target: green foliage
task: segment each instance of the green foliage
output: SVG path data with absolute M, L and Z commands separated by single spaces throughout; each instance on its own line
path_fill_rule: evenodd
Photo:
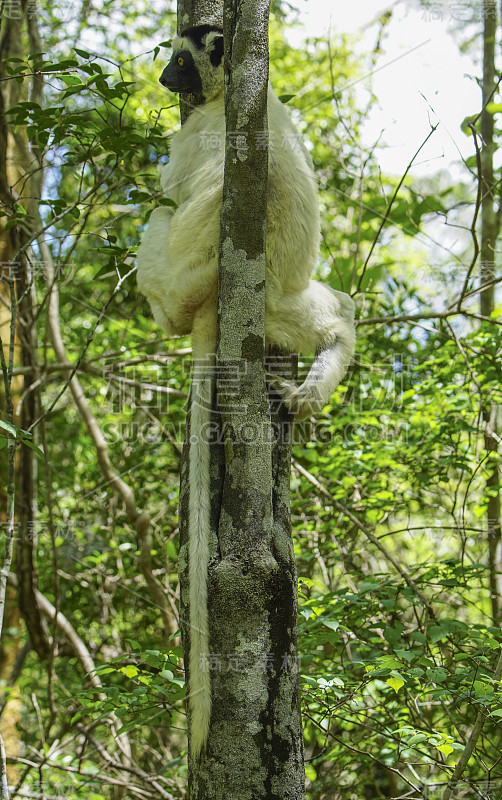
M 175 709 L 184 698 L 184 681 L 181 670 L 181 647 L 178 645 L 168 652 L 157 650 L 140 651 L 138 642 L 127 640 L 132 652 L 127 659 L 122 655 L 100 666 L 96 672 L 102 679 L 101 696 L 93 697 L 88 690 L 80 691 L 77 696 L 82 708 L 73 716 L 72 723 L 86 718 L 90 720 L 115 712 L 122 722 L 121 732 L 133 730 L 137 733 L 145 727 L 144 736 L 154 720 L 156 726 L 168 727 L 172 725 Z
M 33 434 L 20 428 L 12 423 L 0 419 L 0 450 L 4 448 L 8 445 L 9 439 L 14 439 L 17 445 L 24 445 L 34 451 L 38 456 L 43 457 L 43 452 L 33 442 Z

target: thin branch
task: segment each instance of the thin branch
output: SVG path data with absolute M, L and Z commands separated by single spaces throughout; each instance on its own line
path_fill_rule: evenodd
M 177 624 L 173 617 L 164 588 L 153 573 L 151 558 L 152 542 L 150 520 L 149 516 L 137 508 L 134 492 L 113 468 L 107 442 L 99 425 L 91 410 L 81 384 L 75 374 L 88 346 L 99 321 L 103 316 L 108 306 L 124 281 L 130 273 L 120 279 L 112 295 L 99 315 L 80 357 L 76 362 L 60 393 L 45 414 L 49 413 L 65 389 L 69 386 L 76 405 L 93 441 L 96 450 L 98 463 L 102 474 L 105 479 L 123 500 L 128 518 L 135 527 L 140 550 L 140 566 L 149 588 L 162 616 L 166 638 L 175 633 L 177 629 Z M 48 319 L 50 334 L 56 358 L 63 363 L 68 361 L 62 337 L 59 315 L 59 298 L 51 252 L 43 236 L 37 241 L 46 266 L 48 283 L 51 287 L 48 304 Z
M 388 205 L 370 249 L 357 284 L 356 292 L 360 291 L 362 282 L 370 259 L 384 227 L 390 214 L 390 212 L 405 179 L 416 158 L 422 149 L 437 129 L 440 123 L 435 124 L 437 125 L 432 126 L 430 131 L 413 156 L 400 179 Z
M 351 745 L 344 737 L 343 739 L 338 737 L 329 729 L 328 734 L 329 737 L 340 744 L 345 748 L 355 753 L 360 756 L 367 757 L 374 763 L 384 767 L 391 772 L 395 774 L 412 788 L 416 792 L 420 791 L 419 787 L 414 784 L 399 770 L 389 765 L 385 764 L 377 758 L 368 750 L 364 750 Z M 311 722 L 321 733 L 325 733 L 322 727 L 316 719 L 311 715 L 304 711 L 303 715 L 308 718 Z
M 421 312 L 414 314 L 408 314 L 396 315 L 385 317 L 375 317 L 356 320 L 356 326 L 361 326 L 379 324 L 389 324 L 397 322 L 407 322 L 411 323 L 429 319 L 433 320 L 446 319 L 460 314 L 468 318 L 477 319 L 490 322 L 497 325 L 501 325 L 502 323 L 485 316 L 461 309 L 450 309 L 440 312 Z M 501 277 L 497 282 L 502 281 Z
M 101 743 L 101 742 L 91 735 L 84 725 L 77 723 L 77 728 L 93 746 L 107 764 L 111 767 L 119 771 L 123 770 L 123 766 L 113 758 Z M 159 796 L 165 800 L 173 800 L 173 795 L 165 790 L 153 776 L 136 767 L 131 766 L 124 770 L 151 784 L 153 788 L 157 791 Z
M 87 784 L 101 782 L 105 784 L 127 790 L 129 800 L 131 795 L 133 795 L 143 800 L 158 800 L 159 795 L 157 791 L 154 793 L 145 788 L 133 785 L 128 777 L 122 780 L 109 776 L 102 772 L 94 776 L 91 783 L 89 772 L 78 768 L 61 764 L 59 761 L 52 761 L 48 759 L 44 759 L 40 762 L 21 757 L 22 758 L 8 759 L 12 762 L 26 765 L 32 769 L 39 770 L 41 765 L 56 769 L 71 775 L 76 775 L 82 777 Z M 30 797 L 30 795 L 25 793 L 21 795 L 17 791 L 12 796 Z M 34 795 L 42 800 L 44 795 Z M 170 796 L 168 800 L 174 800 L 174 796 Z
M 57 628 L 70 647 L 86 674 L 91 685 L 97 692 L 100 700 L 106 700 L 106 695 L 103 691 L 103 687 L 94 662 L 89 650 L 72 625 L 62 612 L 56 610 L 54 606 L 39 590 L 34 590 L 37 604 L 42 614 L 55 623 Z M 109 716 L 113 734 L 122 753 L 126 754 L 128 762 L 130 761 L 130 747 L 127 734 L 120 732 L 121 723 L 112 711 Z M 18 581 L 14 573 L 9 573 L 8 584 L 18 590 Z
M 90 198 L 93 199 L 99 187 L 105 183 L 107 179 L 113 175 L 114 169 L 113 166 L 108 172 L 103 175 L 96 185 L 90 188 L 83 197 L 79 198 L 74 202 L 68 206 L 61 212 L 52 218 L 45 224 L 41 224 L 40 228 L 29 237 L 23 243 L 18 249 L 13 259 L 14 262 L 18 261 L 20 257 L 30 246 L 34 242 L 39 240 L 47 230 L 51 228 L 58 222 L 65 218 L 69 213 L 83 204 Z
M 72 381 L 76 380 L 75 375 L 85 354 L 93 339 L 96 329 L 105 315 L 106 311 L 125 281 L 135 270 L 135 267 L 123 276 L 119 276 L 117 283 L 112 293 L 99 313 L 92 328 L 89 333 L 85 344 L 77 360 L 73 362 L 73 367 L 68 378 L 54 400 L 38 419 L 33 422 L 29 429 L 36 427 L 42 419 L 48 416 L 68 387 L 72 388 Z M 50 262 L 46 260 L 46 268 L 52 261 L 52 257 L 47 246 L 44 241 L 44 248 L 46 256 L 50 254 Z M 58 357 L 60 361 L 68 361 L 63 347 L 64 357 Z M 54 283 L 54 273 L 52 272 L 51 282 Z M 41 239 L 39 240 L 39 245 L 42 251 Z M 53 288 L 51 288 L 51 296 L 53 292 Z M 51 315 L 49 311 L 49 319 L 51 319 Z
M 15 500 L 16 494 L 15 473 L 16 441 L 15 437 L 11 432 L 7 432 L 7 452 L 8 456 L 7 471 L 7 497 L 6 520 L 7 533 L 2 567 L 0 573 L 0 639 L 2 632 L 4 619 L 6 600 L 7 582 L 12 563 L 13 553 L 13 546 L 15 535 Z M 6 419 L 8 424 L 13 425 L 13 402 L 11 386 L 14 357 L 14 347 L 16 327 L 16 314 L 17 310 L 13 277 L 9 274 L 9 282 L 11 305 L 13 310 L 11 315 L 10 326 L 9 359 L 6 364 L 3 343 L 0 337 L 0 362 L 3 374 L 5 391 Z M 1 429 L 3 436 L 5 431 Z M 4 796 L 8 798 L 8 794 Z
M 379 539 L 349 510 L 341 503 L 335 499 L 331 493 L 310 473 L 300 464 L 295 460 L 292 465 L 302 475 L 322 494 L 329 499 L 330 503 L 353 523 L 366 537 L 384 556 L 392 565 L 401 576 L 406 583 L 413 591 L 429 614 L 434 620 L 436 617 L 435 612 L 427 599 L 417 586 L 413 580 L 381 543 Z
M 1 800 L 9 800 L 9 791 L 7 779 L 6 762 L 6 756 L 4 742 L 2 737 L 0 733 L 0 792 L 1 792 L 0 796 Z
M 479 254 L 479 242 L 477 236 L 476 227 L 482 200 L 482 170 L 480 149 L 478 143 L 478 135 L 474 123 L 470 123 L 469 126 L 473 135 L 476 154 L 476 158 L 478 178 L 477 191 L 475 207 L 470 229 L 474 249 L 472 258 L 464 280 L 464 284 L 457 303 L 457 308 L 459 311 L 468 288 L 469 282 Z

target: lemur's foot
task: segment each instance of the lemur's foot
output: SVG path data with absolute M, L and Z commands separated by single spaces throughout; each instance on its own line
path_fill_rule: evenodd
M 317 391 L 314 384 L 306 382 L 299 386 L 292 382 L 273 374 L 268 374 L 267 378 L 272 388 L 277 392 L 296 420 L 300 421 L 308 418 L 322 410 L 324 404 Z

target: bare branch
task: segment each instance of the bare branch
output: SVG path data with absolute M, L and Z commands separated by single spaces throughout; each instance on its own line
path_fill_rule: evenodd
M 54 605 L 37 589 L 35 593 L 38 607 L 43 615 L 55 622 L 56 626 L 69 645 L 88 677 L 90 684 L 97 692 L 100 699 L 105 701 L 106 697 L 103 691 L 103 687 L 91 655 L 87 647 L 67 618 L 60 611 L 56 611 Z M 120 732 L 121 723 L 112 711 L 109 715 L 114 736 L 121 751 L 129 763 L 131 756 L 130 746 L 127 735 Z M 18 590 L 18 581 L 16 576 L 10 572 L 7 583 Z
M 432 126 L 430 131 L 417 150 L 408 164 L 395 189 L 371 246 L 370 250 L 363 266 L 356 289 L 356 293 L 360 291 L 362 282 L 370 259 L 372 255 L 381 233 L 388 219 L 390 212 L 405 179 L 417 156 L 428 141 L 438 128 L 439 122 L 436 125 Z

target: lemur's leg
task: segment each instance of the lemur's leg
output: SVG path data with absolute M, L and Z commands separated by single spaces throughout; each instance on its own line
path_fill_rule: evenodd
M 304 291 L 281 297 L 281 315 L 274 314 L 267 329 L 268 339 L 288 348 L 288 321 L 295 320 L 296 326 L 295 334 L 306 350 L 315 349 L 315 359 L 305 380 L 300 386 L 276 376 L 270 376 L 270 382 L 299 421 L 321 410 L 345 375 L 354 351 L 355 340 L 354 317 L 354 304 L 349 295 L 333 290 L 329 287 L 316 281 L 311 281 Z

